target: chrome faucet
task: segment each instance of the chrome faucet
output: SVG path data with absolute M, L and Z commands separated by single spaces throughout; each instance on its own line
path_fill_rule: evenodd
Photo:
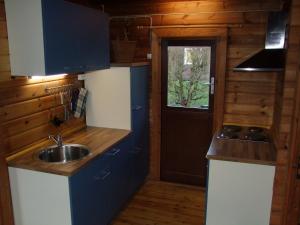
M 63 145 L 63 143 L 62 136 L 58 134 L 59 135 L 53 136 L 55 135 L 49 135 L 49 139 L 53 140 L 57 145 L 58 147 L 62 147 Z

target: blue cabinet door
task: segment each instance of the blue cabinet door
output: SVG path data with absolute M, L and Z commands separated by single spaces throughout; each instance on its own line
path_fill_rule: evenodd
M 72 221 L 73 225 L 108 225 L 118 213 L 130 196 L 129 191 L 129 184 L 131 173 L 130 157 L 131 143 L 131 138 L 127 137 L 118 144 L 114 146 L 101 156 L 92 161 L 88 166 L 69 179 L 72 215 Z
M 131 153 L 132 169 L 132 173 L 130 185 L 130 192 L 133 193 L 142 185 L 148 173 L 149 167 L 149 120 L 148 97 L 148 81 L 149 69 L 147 65 L 143 67 L 135 67 L 131 68 L 131 89 L 132 115 L 131 113 L 132 120 L 133 142 Z
M 72 222 L 73 225 L 104 225 L 108 223 L 108 218 L 110 211 L 108 205 L 110 200 L 107 196 L 108 187 L 110 187 L 112 182 L 110 168 L 107 159 L 104 157 L 99 157 L 92 162 L 85 168 L 75 175 L 69 178 L 71 204 Z
M 113 180 L 113 186 L 111 187 L 109 195 L 111 200 L 110 200 L 112 208 L 111 211 L 111 216 L 110 214 L 111 219 L 116 215 L 117 215 L 120 210 L 125 204 L 129 197 L 128 185 L 131 174 L 130 155 L 131 146 L 132 142 L 131 136 L 129 136 L 106 153 L 106 154 L 109 159 L 112 172 Z
M 148 84 L 149 66 L 144 66 L 142 67 L 131 67 L 131 98 L 132 118 L 133 142 L 135 147 L 144 148 L 148 145 L 148 139 L 149 133 L 148 128 L 149 118 L 148 95 Z
M 130 158 L 131 162 L 132 173 L 130 178 L 129 187 L 129 191 L 130 195 L 133 195 L 144 182 L 147 175 L 149 171 L 149 156 L 148 151 L 145 151 L 145 149 L 134 147 L 133 147 L 130 153 L 131 154 Z
M 97 10 L 92 9 L 88 9 L 81 13 L 81 17 L 80 46 L 81 46 L 80 51 L 80 57 L 86 67 L 86 71 L 90 71 L 109 68 L 110 64 L 109 39 L 109 20 L 108 15 Z M 92 23 L 88 21 L 94 21 Z
M 43 25 L 46 73 L 51 74 L 79 72 L 105 68 L 109 68 L 109 53 L 108 20 L 108 16 L 100 11 L 65 1 L 59 0 L 43 0 L 42 3 Z
M 131 67 L 131 101 L 132 107 L 133 109 L 139 106 L 146 107 L 148 107 L 148 87 L 149 71 L 149 67 L 147 66 L 144 66 L 140 67 Z

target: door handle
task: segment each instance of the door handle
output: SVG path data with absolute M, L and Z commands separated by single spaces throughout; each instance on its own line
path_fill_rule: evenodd
M 212 77 L 210 79 L 210 94 L 214 94 L 215 88 L 215 79 L 216 78 Z

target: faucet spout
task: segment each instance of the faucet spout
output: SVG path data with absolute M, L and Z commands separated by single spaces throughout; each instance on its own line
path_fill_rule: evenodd
M 49 139 L 53 140 L 57 145 L 58 147 L 62 147 L 63 146 L 63 142 L 62 137 L 61 135 L 55 135 L 57 136 L 51 135 L 49 135 Z

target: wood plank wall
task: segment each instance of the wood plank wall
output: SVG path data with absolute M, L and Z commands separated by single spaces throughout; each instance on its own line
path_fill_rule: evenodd
M 229 39 L 227 59 L 226 96 L 224 122 L 228 124 L 254 125 L 270 128 L 273 122 L 273 118 L 275 95 L 277 74 L 268 72 L 262 73 L 236 72 L 232 72 L 232 68 L 246 57 L 254 53 L 264 47 L 267 13 L 268 11 L 279 10 L 281 6 L 280 1 L 273 0 L 261 1 L 216 0 L 216 1 L 201 0 L 199 1 L 154 1 L 148 2 L 144 1 L 129 3 L 118 3 L 118 8 L 113 4 L 105 4 L 105 10 L 113 16 L 128 15 L 152 14 L 153 26 L 181 25 L 229 26 Z M 149 25 L 149 18 L 141 18 L 139 19 L 129 19 L 126 21 L 123 19 L 114 19 L 111 23 L 111 39 L 123 38 L 123 29 L 126 23 L 129 27 L 129 40 L 137 40 L 137 47 L 135 57 L 135 61 L 145 60 L 147 55 L 150 51 L 149 29 L 143 26 Z M 174 13 L 184 13 L 184 15 Z
M 8 172 L 7 163 L 5 158 L 5 154 L 1 151 L 0 152 L 0 225 L 12 225 L 14 224 L 12 219 L 13 217 L 11 198 L 10 191 L 10 186 L 8 176 Z M 0 126 L 0 149 L 4 148 L 3 147 L 3 133 Z
M 44 87 L 53 87 L 68 84 L 74 84 L 81 88 L 82 83 L 77 80 L 77 76 L 68 75 L 68 76 L 60 78 L 47 78 L 40 80 L 20 79 L 0 82 L 0 116 L 2 120 L 1 126 L 4 133 L 4 149 L 2 149 L 6 155 L 10 155 L 19 151 L 26 146 L 43 139 L 47 138 L 49 134 L 53 134 L 69 132 L 71 130 L 82 128 L 85 124 L 84 118 L 80 119 L 72 119 L 61 126 L 62 127 L 57 128 L 49 121 L 56 116 L 62 119 L 64 118 L 63 113 L 65 108 L 61 105 L 60 96 L 47 94 Z
M 7 38 L 7 30 L 5 14 L 4 0 L 0 0 L 0 81 L 7 80 L 11 79 L 10 78 L 10 66 L 9 59 L 8 54 L 9 56 L 9 50 Z
M 277 150 L 277 162 L 275 180 L 275 184 L 273 196 L 273 203 L 271 221 L 271 225 L 288 224 L 283 216 L 290 208 L 286 205 L 288 169 L 288 162 L 291 151 L 292 151 L 290 142 L 292 135 L 292 129 L 293 113 L 296 105 L 295 98 L 297 85 L 297 81 L 299 74 L 300 63 L 299 59 L 300 55 L 300 0 L 293 0 L 291 10 L 290 27 L 288 41 L 288 46 L 286 68 L 282 77 L 282 81 L 278 83 L 278 94 L 276 98 L 274 124 L 273 132 L 275 133 L 275 143 Z

